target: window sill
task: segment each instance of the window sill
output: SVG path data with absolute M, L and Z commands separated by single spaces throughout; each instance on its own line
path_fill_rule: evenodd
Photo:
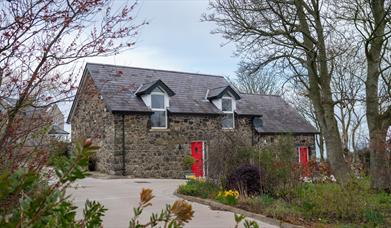
M 167 128 L 166 128 L 152 128 L 148 130 L 151 132 L 167 132 L 171 130 Z

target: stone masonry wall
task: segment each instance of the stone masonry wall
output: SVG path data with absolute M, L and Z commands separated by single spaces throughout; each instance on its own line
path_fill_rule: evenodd
M 80 88 L 82 92 L 78 98 L 79 100 L 71 121 L 72 137 L 72 142 L 76 142 L 79 140 L 87 138 L 92 138 L 93 144 L 100 147 L 95 156 L 96 164 L 96 168 L 97 170 L 105 173 L 114 174 L 114 162 L 113 164 L 114 157 L 113 153 L 114 147 L 114 120 L 112 112 L 106 112 L 106 107 L 90 76 L 86 75 L 86 80 L 82 88 Z
M 115 134 L 114 161 L 114 174 L 120 174 L 124 171 L 126 175 L 134 177 L 167 178 L 183 178 L 186 172 L 183 166 L 183 159 L 186 154 L 191 154 L 190 147 L 192 141 L 204 141 L 206 145 L 207 153 L 214 153 L 208 150 L 209 145 L 213 140 L 217 140 L 221 137 L 234 137 L 238 135 L 245 139 L 243 145 L 253 145 L 264 141 L 259 139 L 271 140 L 271 136 L 264 136 L 254 137 L 251 125 L 251 117 L 235 117 L 235 130 L 221 130 L 221 117 L 217 116 L 205 115 L 169 114 L 169 125 L 167 130 L 158 130 L 150 129 L 149 115 L 143 114 L 130 114 L 126 115 L 116 114 L 114 116 Z M 300 135 L 295 137 L 295 143 L 299 145 L 312 147 L 314 145 L 313 136 Z M 122 147 L 123 139 L 125 139 L 125 152 Z M 123 168 L 123 156 L 125 156 L 125 171 Z
M 169 129 L 165 130 L 158 130 L 150 129 L 149 116 L 144 114 L 135 114 L 131 115 L 125 115 L 125 154 L 126 174 L 135 177 L 176 178 L 183 178 L 185 173 L 183 165 L 183 160 L 185 155 L 190 153 L 191 141 L 202 141 L 209 142 L 216 134 L 220 128 L 220 124 L 215 116 L 191 115 L 169 115 Z M 115 138 L 119 145 L 121 141 L 122 133 L 122 115 L 116 115 L 115 128 L 118 133 Z M 120 154 L 122 147 L 116 147 L 115 154 Z M 115 165 L 121 165 L 120 156 Z

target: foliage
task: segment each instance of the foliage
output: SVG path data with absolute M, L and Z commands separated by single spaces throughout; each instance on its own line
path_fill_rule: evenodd
M 235 169 L 233 173 L 229 175 L 226 181 L 226 189 L 234 189 L 239 190 L 242 194 L 244 193 L 248 195 L 260 194 L 260 175 L 259 168 L 255 166 L 249 165 L 243 165 Z
M 49 153 L 48 161 L 48 165 L 53 165 L 53 162 L 60 157 L 68 157 L 70 156 L 69 151 L 70 143 L 61 141 L 53 140 L 51 140 L 49 146 L 48 154 Z
M 219 186 L 212 182 L 207 180 L 202 181 L 198 180 L 189 180 L 184 184 L 179 186 L 177 192 L 181 194 L 186 195 L 194 196 L 204 198 L 211 198 L 213 199 L 221 189 Z
M 76 220 L 76 208 L 71 202 L 65 192 L 66 188 L 76 180 L 84 178 L 87 174 L 87 169 L 88 157 L 93 154 L 96 147 L 91 146 L 91 140 L 87 140 L 83 145 L 78 144 L 75 153 L 69 158 L 64 157 L 58 158 L 54 164 L 54 173 L 49 171 L 45 175 L 33 169 L 29 169 L 25 167 L 21 167 L 12 172 L 5 170 L 0 177 L 0 227 L 76 227 L 80 226 L 91 227 L 97 227 L 101 222 L 101 218 L 106 210 L 100 203 L 87 201 L 84 210 L 84 218 L 80 220 Z
M 192 210 L 192 206 L 184 200 L 179 200 L 175 201 L 173 205 L 166 205 L 166 208 L 159 213 L 152 213 L 149 222 L 143 224 L 138 220 L 144 209 L 152 205 L 151 201 L 154 197 L 151 189 L 142 189 L 140 195 L 140 199 L 139 206 L 133 209 L 134 215 L 131 219 L 129 223 L 129 228 L 154 227 L 161 227 L 160 224 L 164 224 L 163 227 L 182 227 L 191 220 L 194 215 L 194 211 Z
M 293 139 L 291 136 L 282 136 L 277 138 L 273 144 L 265 146 L 258 150 L 256 159 L 258 164 L 262 171 L 261 182 L 261 192 L 272 195 L 273 196 L 286 198 L 289 197 L 290 190 L 300 183 L 300 175 L 301 171 L 300 168 L 295 160 L 295 153 Z
M 243 222 L 244 227 L 247 228 L 259 228 L 259 225 L 254 221 L 247 220 L 245 216 L 238 214 L 234 214 L 235 222 L 236 222 L 235 227 L 235 228 L 239 228 L 238 227 L 241 222 Z
M 236 205 L 238 201 L 239 195 L 239 191 L 233 190 L 225 190 L 227 191 L 222 191 L 218 192 L 218 193 L 215 199 L 220 202 L 224 204 L 232 205 Z
M 250 146 L 249 140 L 253 137 L 245 133 L 241 134 L 231 134 L 231 132 L 226 132 L 221 135 L 210 142 L 210 146 L 209 150 L 214 152 L 208 154 L 208 176 L 214 179 L 219 180 L 223 180 L 229 175 L 234 172 L 237 167 L 243 164 L 250 164 L 254 153 L 254 148 Z
M 195 162 L 195 159 L 190 155 L 186 155 L 184 158 L 183 163 L 183 167 L 184 165 L 185 169 L 190 170 L 192 166 Z
M 256 196 L 245 198 L 240 200 L 237 206 L 247 210 L 284 220 L 293 223 L 303 224 L 303 223 L 341 223 L 368 224 L 369 226 L 390 225 L 386 218 L 390 216 L 391 202 L 391 195 L 384 193 L 375 193 L 370 190 L 369 179 L 362 179 L 360 180 L 352 180 L 346 185 L 341 185 L 337 183 L 303 183 L 292 189 L 291 197 L 289 201 L 282 198 L 274 197 L 267 195 Z
M 383 224 L 384 220 L 383 217 L 391 208 L 391 196 L 385 193 L 372 193 L 370 189 L 369 180 L 365 179 L 359 180 L 353 179 L 345 185 L 342 185 L 334 183 L 325 183 L 315 184 L 307 183 L 302 185 L 296 189 L 297 195 L 295 198 L 294 203 L 300 208 L 303 215 L 308 218 L 325 218 L 330 220 L 334 219 L 342 221 L 357 222 L 362 222 L 379 223 Z

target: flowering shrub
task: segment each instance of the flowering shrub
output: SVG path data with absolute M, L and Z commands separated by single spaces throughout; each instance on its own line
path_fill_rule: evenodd
M 239 192 L 235 190 L 230 190 L 226 191 L 221 191 L 217 194 L 216 199 L 217 200 L 222 203 L 230 205 L 236 205 L 238 201 L 239 196 Z
M 203 182 L 204 182 L 207 180 L 203 177 L 197 177 L 193 175 L 192 175 L 185 177 L 189 180 Z

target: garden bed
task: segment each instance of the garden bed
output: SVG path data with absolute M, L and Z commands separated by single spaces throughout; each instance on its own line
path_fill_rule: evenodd
M 303 183 L 297 186 L 283 196 L 279 197 L 263 194 L 252 196 L 247 196 L 244 194 L 236 196 L 233 191 L 225 190 L 221 187 L 209 181 L 201 180 L 190 180 L 185 184 L 180 186 L 177 191 L 180 195 L 191 196 L 188 200 L 206 204 L 221 210 L 227 210 L 269 223 L 274 220 L 272 224 L 285 222 L 310 227 L 355 227 L 359 226 L 376 227 L 389 227 L 391 223 L 391 196 L 386 193 L 375 193 L 370 190 L 368 179 L 354 180 L 346 186 L 342 186 L 336 183 Z M 273 218 L 273 220 L 265 221 L 265 219 Z

